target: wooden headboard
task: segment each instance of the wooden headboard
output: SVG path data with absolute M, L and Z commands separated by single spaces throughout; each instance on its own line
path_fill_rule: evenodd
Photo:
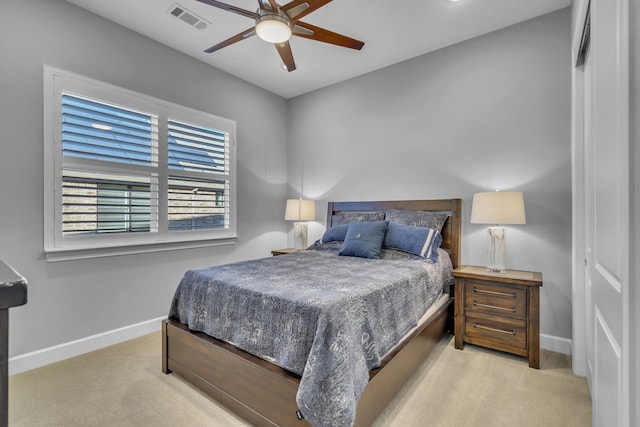
M 441 247 L 449 252 L 454 269 L 460 265 L 461 233 L 461 220 L 462 214 L 461 203 L 461 199 L 440 199 L 438 200 L 382 201 L 331 202 L 328 203 L 327 220 L 327 228 L 333 227 L 335 217 L 344 212 L 362 212 L 383 211 L 391 209 L 400 209 L 420 211 L 430 211 L 449 214 L 449 217 L 445 223 L 442 230 L 443 241 Z

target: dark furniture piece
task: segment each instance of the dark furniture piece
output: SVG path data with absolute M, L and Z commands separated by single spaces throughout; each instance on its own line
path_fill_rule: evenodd
M 538 272 L 508 270 L 504 273 L 488 272 L 484 267 L 462 266 L 454 270 L 455 284 L 455 348 L 462 350 L 465 342 L 523 356 L 528 358 L 530 367 L 540 369 L 539 345 L 539 289 L 542 285 L 542 274 Z
M 174 372 L 252 424 L 258 426 L 309 426 L 307 422 L 296 417 L 296 397 L 299 381 L 299 376 L 214 338 L 202 333 L 190 331 L 187 326 L 168 318 L 162 325 L 162 372 L 167 373 Z M 448 301 L 428 321 L 420 325 L 384 358 L 380 367 L 370 371 L 370 380 L 357 406 L 356 426 L 370 426 L 430 353 L 446 332 L 447 317 L 450 305 Z M 461 215 L 461 199 L 444 199 L 439 200 L 390 201 L 380 202 L 328 202 L 327 227 L 334 225 L 334 218 L 345 212 L 362 212 L 395 209 L 401 209 L 446 212 L 450 215 L 442 230 L 443 242 L 441 247 L 449 251 L 455 269 L 460 261 Z
M 282 248 L 284 249 L 280 249 L 272 250 L 271 252 L 272 256 L 275 256 L 287 254 L 294 253 L 299 251 L 299 249 L 291 248 Z
M 9 319 L 8 315 L 9 308 L 26 304 L 27 300 L 27 281 L 9 266 L 4 261 L 0 260 L 0 427 L 6 427 L 8 424 L 8 337 Z

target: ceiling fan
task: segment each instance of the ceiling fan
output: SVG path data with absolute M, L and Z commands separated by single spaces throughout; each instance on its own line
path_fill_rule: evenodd
M 296 69 L 295 63 L 289 41 L 292 36 L 296 36 L 359 50 L 364 46 L 364 42 L 300 21 L 300 19 L 332 1 L 333 0 L 293 0 L 282 6 L 278 5 L 275 0 L 258 0 L 259 8 L 254 12 L 243 9 L 214 0 L 198 0 L 199 2 L 250 18 L 255 22 L 254 26 L 205 50 L 206 53 L 211 53 L 252 36 L 256 34 L 260 38 L 273 44 L 281 58 L 286 69 L 290 72 Z

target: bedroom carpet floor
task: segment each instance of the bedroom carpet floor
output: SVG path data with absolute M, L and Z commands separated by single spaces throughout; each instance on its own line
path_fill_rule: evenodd
M 161 342 L 159 332 L 90 353 L 9 377 L 9 425 L 13 427 L 176 426 L 244 427 L 248 425 L 175 375 L 161 374 Z M 572 375 L 569 356 L 541 350 L 541 370 L 530 369 L 525 359 L 469 345 L 462 352 L 453 348 L 453 336 L 446 336 L 401 392 L 377 420 L 375 427 L 458 426 L 462 427 L 523 426 L 591 426 L 591 403 L 585 378 Z

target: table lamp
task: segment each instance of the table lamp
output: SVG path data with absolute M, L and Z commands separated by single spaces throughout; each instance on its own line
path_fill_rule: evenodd
M 494 192 L 485 192 L 473 194 L 473 198 L 470 222 L 476 224 L 495 224 L 487 228 L 488 233 L 487 260 L 487 270 L 493 272 L 498 272 L 502 273 L 506 272 L 506 246 L 505 229 L 498 224 L 526 224 L 523 196 L 522 192 L 505 192 L 498 191 Z
M 288 199 L 286 205 L 285 216 L 285 220 L 297 221 L 294 224 L 294 247 L 297 249 L 305 249 L 307 246 L 307 223 L 301 221 L 312 221 L 316 219 L 316 215 L 315 202 L 312 200 L 305 200 L 301 198 L 299 199 Z M 298 241 L 301 241 L 301 247 L 298 246 Z

